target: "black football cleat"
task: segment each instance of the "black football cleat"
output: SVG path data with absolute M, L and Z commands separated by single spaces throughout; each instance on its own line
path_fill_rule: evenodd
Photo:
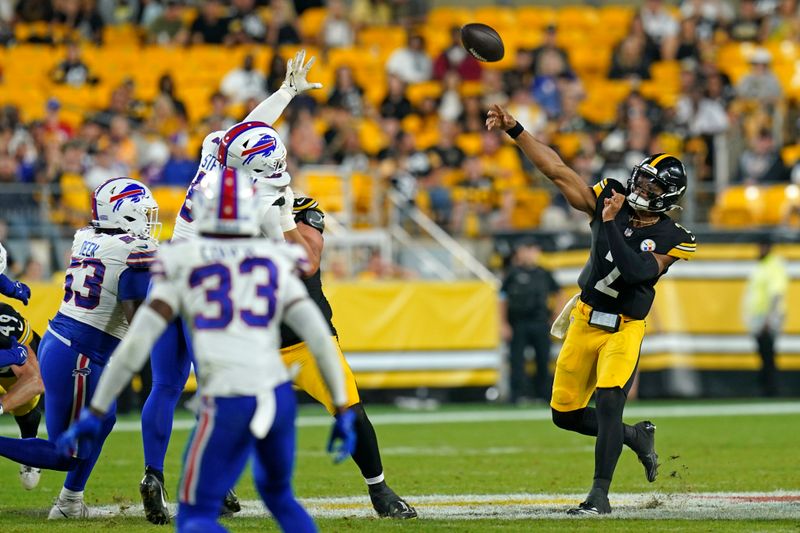
M 384 481 L 380 483 L 369 486 L 369 494 L 373 507 L 379 516 L 384 518 L 405 519 L 417 518 L 417 514 L 416 510 L 396 494 Z
M 601 489 L 592 489 L 584 502 L 580 503 L 578 507 L 567 510 L 567 514 L 573 516 L 587 515 L 591 516 L 596 515 L 611 514 L 611 508 L 607 495 Z
M 167 503 L 167 494 L 162 481 L 159 477 L 147 469 L 144 478 L 141 480 L 139 489 L 144 509 L 146 519 L 150 522 L 157 525 L 165 525 L 170 523 L 170 515 Z
M 220 516 L 228 517 L 233 515 L 235 513 L 241 511 L 241 506 L 238 497 L 232 488 L 227 492 L 223 501 L 222 506 L 220 510 Z
M 656 426 L 649 421 L 643 421 L 634 425 L 640 436 L 641 447 L 641 451 L 637 452 L 637 456 L 644 467 L 647 480 L 650 482 L 655 482 L 658 472 L 658 456 L 655 450 L 655 434 Z

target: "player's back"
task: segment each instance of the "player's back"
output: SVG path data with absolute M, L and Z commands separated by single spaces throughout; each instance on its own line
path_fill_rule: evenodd
M 204 394 L 219 396 L 252 395 L 288 380 L 288 375 L 279 355 L 279 327 L 285 306 L 295 299 L 306 296 L 303 288 L 299 294 L 287 285 L 288 278 L 294 276 L 299 261 L 305 260 L 302 250 L 298 247 L 263 239 L 241 238 L 226 239 L 199 237 L 193 240 L 170 243 L 160 250 L 157 269 L 178 293 L 181 314 L 191 329 L 200 387 Z
M 212 171 L 219 166 L 216 155 L 216 153 L 223 131 L 215 131 L 210 134 L 204 139 L 202 147 L 200 163 L 195 176 L 188 187 L 184 202 L 177 216 L 173 231 L 173 240 L 187 239 L 196 237 L 197 233 L 193 223 L 194 219 L 191 208 L 192 204 L 192 195 L 202 179 L 208 172 Z
M 76 346 L 101 359 L 107 356 L 128 330 L 128 323 L 121 304 L 132 286 L 140 286 L 146 278 L 139 276 L 147 271 L 155 258 L 157 245 L 153 240 L 135 237 L 125 233 L 107 232 L 90 227 L 78 229 L 74 237 L 70 262 L 66 272 L 64 287 L 65 293 L 57 315 L 48 328 L 58 336 L 69 341 L 71 346 Z

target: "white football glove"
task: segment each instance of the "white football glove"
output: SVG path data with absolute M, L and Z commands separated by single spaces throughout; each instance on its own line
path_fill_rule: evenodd
M 280 207 L 280 223 L 281 229 L 284 233 L 296 229 L 297 226 L 295 221 L 293 212 L 294 198 L 294 194 L 290 186 L 286 186 L 283 195 L 284 202 Z
M 302 49 L 296 53 L 294 58 L 288 60 L 285 81 L 281 84 L 281 89 L 285 89 L 294 97 L 309 90 L 316 89 L 321 89 L 323 85 L 317 82 L 308 82 L 307 77 L 309 70 L 316 60 L 313 55 L 305 65 L 305 50 Z

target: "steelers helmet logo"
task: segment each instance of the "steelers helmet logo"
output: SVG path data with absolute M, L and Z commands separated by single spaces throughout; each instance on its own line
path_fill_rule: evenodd
M 652 252 L 655 250 L 656 246 L 655 242 L 650 239 L 646 239 L 641 242 L 640 247 L 641 251 L 646 252 Z

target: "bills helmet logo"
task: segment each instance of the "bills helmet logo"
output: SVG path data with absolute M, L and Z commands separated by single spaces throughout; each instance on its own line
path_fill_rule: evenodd
M 270 156 L 274 151 L 277 145 L 276 139 L 272 136 L 268 134 L 264 134 L 253 146 L 242 151 L 243 164 L 247 165 L 258 155 L 265 157 Z
M 146 194 L 144 187 L 136 183 L 131 183 L 120 192 L 111 196 L 110 201 L 113 205 L 112 211 L 115 212 L 119 210 L 125 200 L 128 199 L 132 201 L 130 202 L 136 203 L 140 202 Z

